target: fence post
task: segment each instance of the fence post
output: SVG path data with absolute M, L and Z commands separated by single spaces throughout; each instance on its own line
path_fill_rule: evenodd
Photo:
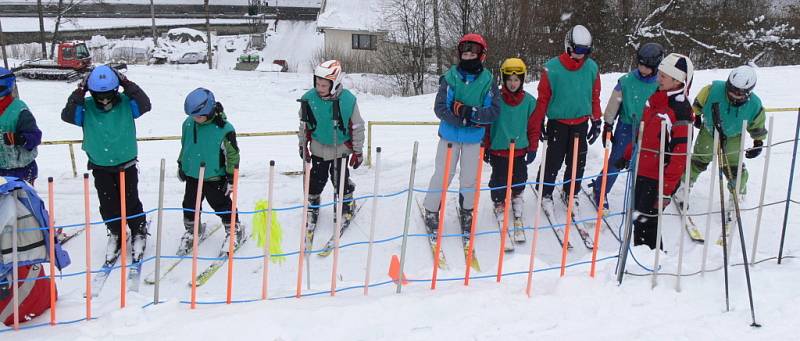
M 198 180 L 194 212 L 193 231 L 192 259 L 191 298 L 190 309 L 196 309 L 197 275 L 198 268 L 197 268 L 199 236 L 199 228 L 201 215 L 202 198 L 205 170 L 205 162 L 201 162 L 198 176 Z
M 272 224 L 273 202 L 274 174 L 275 166 L 275 160 L 270 160 L 269 164 L 268 187 L 268 199 L 266 221 L 265 241 L 263 251 L 264 256 L 263 261 L 262 286 L 262 292 L 261 299 L 266 300 L 268 296 L 269 263 L 271 255 L 270 245 L 271 243 L 271 228 Z
M 120 215 L 121 221 L 120 242 L 121 246 L 120 253 L 120 299 L 120 308 L 125 308 L 126 304 L 127 282 L 127 213 L 126 202 L 125 169 L 119 169 L 119 175 Z
M 447 194 L 451 168 L 450 165 L 452 158 L 452 143 L 448 143 L 447 145 L 443 176 L 442 179 L 442 185 L 440 197 L 440 205 L 438 214 L 439 216 L 439 223 L 435 234 L 436 240 L 434 255 L 435 259 L 433 263 L 433 269 L 431 283 L 431 288 L 433 291 L 436 287 L 438 271 L 441 261 L 440 253 L 442 253 L 441 247 L 444 229 L 444 223 L 445 219 Z
M 161 248 L 162 234 L 163 212 L 164 191 L 165 175 L 165 160 L 163 157 L 160 162 L 159 185 L 158 207 L 157 214 L 156 248 L 155 265 L 155 281 L 153 303 L 155 306 L 159 303 L 161 259 Z
M 84 205 L 85 215 L 84 228 L 85 242 L 86 246 L 85 254 L 86 274 L 85 278 L 86 294 L 86 319 L 87 321 L 91 320 L 92 313 L 91 304 L 92 297 L 91 276 L 91 233 L 90 212 L 89 177 L 88 173 L 83 173 Z
M 72 171 L 73 173 L 73 177 L 77 177 L 77 172 L 75 155 L 73 145 L 74 144 L 70 143 L 69 142 L 68 147 L 70 155 Z
M 509 146 L 507 177 L 504 202 L 504 210 L 502 226 L 500 233 L 500 243 L 498 261 L 496 279 L 498 283 L 501 281 L 503 264 L 505 251 L 506 237 L 508 230 L 508 223 L 511 207 L 511 197 L 512 187 L 515 144 L 515 139 L 510 139 Z M 479 186 L 476 190 L 480 190 Z
M 570 186 L 565 226 L 564 235 L 564 239 L 562 247 L 562 252 L 560 274 L 562 278 L 565 274 L 566 264 L 569 242 L 569 235 L 572 218 L 576 180 L 576 176 L 579 150 L 579 136 L 576 132 L 573 139 L 573 150 L 572 169 L 570 181 L 571 181 Z
M 235 250 L 234 243 L 237 237 L 237 205 L 239 181 L 239 164 L 234 165 L 233 184 L 231 218 L 228 234 L 229 234 L 228 254 L 227 275 L 226 304 L 231 304 L 232 300 L 233 274 L 234 259 L 233 256 Z
M 367 157 L 366 162 L 368 167 L 372 168 L 372 131 L 373 123 L 372 121 L 368 121 L 367 126 Z
M 531 251 L 529 259 L 529 268 L 527 282 L 526 293 L 530 299 L 531 295 L 532 277 L 534 270 L 534 261 L 536 248 L 538 240 L 538 233 L 540 226 L 540 219 L 542 208 L 542 197 L 541 195 L 544 182 L 543 181 L 539 181 L 537 190 L 538 196 L 536 207 L 537 207 L 534 220 L 532 244 L 531 245 Z M 542 154 L 540 157 L 540 161 L 539 174 L 544 174 L 546 155 L 547 157 L 547 142 L 545 139 L 541 146 Z
M 407 192 L 407 200 L 404 221 L 404 227 L 401 247 L 400 268 L 399 272 L 400 276 L 397 282 L 397 286 L 396 293 L 401 293 L 402 289 L 403 277 L 407 246 L 408 233 L 410 221 L 410 216 L 414 199 L 413 195 L 417 160 L 417 157 L 419 142 L 415 141 L 413 146 L 412 159 Z
M 54 219 L 54 190 L 53 177 L 48 177 L 48 209 L 49 213 L 48 226 L 48 241 L 49 245 L 48 250 L 48 255 L 50 271 L 49 278 L 50 304 L 50 326 L 56 326 L 56 303 L 55 264 L 56 260 L 55 256 Z
M 706 227 L 704 233 L 705 239 L 703 247 L 703 253 L 701 265 L 701 276 L 705 276 L 709 243 L 711 219 L 713 208 L 713 202 L 715 186 L 715 182 L 718 181 L 713 175 L 709 181 L 709 188 L 708 195 L 709 195 L 706 219 Z M 720 142 L 718 134 L 714 131 L 712 131 L 713 136 L 712 167 L 713 170 L 718 170 L 718 156 L 716 151 Z M 721 181 L 718 186 L 722 186 Z
M 379 186 L 381 159 L 381 147 L 377 147 L 376 154 L 377 160 L 374 175 L 374 183 L 372 201 L 372 210 L 371 214 L 369 238 L 367 260 L 365 273 L 364 296 L 368 295 L 368 292 L 370 280 L 371 265 L 375 230 L 375 225 L 377 218 L 377 212 L 379 193 Z
M 765 194 L 769 168 L 771 152 L 772 150 L 772 137 L 774 134 L 773 126 L 774 120 L 774 116 L 771 116 L 769 120 L 769 126 L 767 140 L 765 160 L 761 178 L 762 178 L 761 189 L 757 214 L 756 226 L 754 233 L 752 250 L 751 255 L 751 265 L 755 265 L 755 261 L 757 250 L 758 239 L 761 225 Z

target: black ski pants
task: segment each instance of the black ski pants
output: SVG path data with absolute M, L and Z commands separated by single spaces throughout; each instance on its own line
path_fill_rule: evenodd
M 657 234 L 658 222 L 660 218 L 658 215 L 658 180 L 652 179 L 646 177 L 638 176 L 636 180 L 634 199 L 634 208 L 638 214 L 633 223 L 633 238 L 634 246 L 639 245 L 648 245 L 651 249 L 655 249 L 657 238 Z M 663 250 L 663 241 L 661 247 Z
M 490 155 L 490 163 L 492 170 L 489 183 L 489 187 L 498 189 L 491 190 L 491 198 L 494 203 L 500 203 L 505 200 L 506 188 L 496 188 L 506 186 L 507 182 L 508 168 L 509 157 L 504 156 Z M 528 179 L 527 166 L 525 162 L 525 154 L 514 157 L 514 162 L 512 174 L 512 197 L 520 195 L 523 191 L 525 187 L 524 185 L 515 186 L 513 185 L 526 183 Z
M 319 157 L 311 155 L 311 160 L 312 166 L 310 176 L 309 195 L 320 195 L 328 181 L 328 177 L 330 176 L 331 183 L 334 188 L 334 194 L 338 199 L 339 183 L 339 178 L 342 159 L 345 163 L 344 172 L 345 181 L 344 186 L 344 195 L 345 199 L 351 198 L 356 186 L 350 179 L 349 168 L 347 164 L 347 156 L 333 160 L 325 160 Z M 343 212 L 350 212 L 354 203 L 351 201 L 343 204 Z
M 574 143 L 574 135 L 578 135 L 578 155 L 576 175 L 577 179 L 582 179 L 586 163 L 587 143 L 586 137 L 588 128 L 588 121 L 575 125 L 568 125 L 555 120 L 548 120 L 546 129 L 548 142 L 543 180 L 545 183 L 543 187 L 543 196 L 551 196 L 554 190 L 554 186 L 549 184 L 555 183 L 558 172 L 565 163 L 566 169 L 563 177 L 564 181 L 563 188 L 565 194 L 569 192 L 572 169 L 572 163 Z M 581 180 L 576 181 L 576 192 L 580 190 Z M 537 179 L 543 179 L 540 173 Z
M 106 169 L 93 169 L 94 184 L 97 191 L 100 208 L 100 213 L 110 233 L 118 236 L 121 232 L 121 219 L 120 184 L 120 172 Z M 131 236 L 142 234 L 147 235 L 146 217 L 142 215 L 132 218 L 131 216 L 143 213 L 143 207 L 138 194 L 138 170 L 135 164 L 125 169 L 125 193 L 127 224 L 130 230 Z M 117 220 L 109 221 L 113 219 Z
M 215 212 L 228 212 L 226 213 L 217 213 L 224 225 L 230 224 L 231 220 L 231 216 L 232 202 L 230 197 L 225 194 L 227 187 L 227 183 L 224 179 L 214 181 L 204 181 L 203 186 L 203 192 L 201 196 L 201 211 L 202 209 L 202 200 L 206 200 Z M 183 214 L 186 221 L 194 221 L 194 211 L 197 193 L 198 183 L 198 179 L 190 177 L 186 177 L 185 192 L 182 204 L 184 209 Z M 237 213 L 237 222 L 239 221 Z

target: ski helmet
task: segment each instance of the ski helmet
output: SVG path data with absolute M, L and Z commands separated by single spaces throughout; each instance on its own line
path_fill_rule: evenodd
M 461 58 L 461 54 L 468 51 L 476 53 L 481 61 L 481 63 L 485 61 L 488 50 L 488 45 L 485 40 L 480 34 L 472 33 L 468 33 L 460 39 L 457 47 L 459 60 Z
M 664 48 L 660 44 L 651 42 L 641 45 L 637 51 L 637 60 L 638 64 L 643 65 L 651 69 L 655 70 L 660 64 L 664 57 Z
M 329 80 L 331 83 L 331 87 L 330 94 L 333 95 L 337 92 L 341 85 L 342 69 L 340 62 L 337 60 L 329 60 L 320 64 L 315 68 L 314 73 L 315 79 L 320 78 Z
M 732 70 L 726 82 L 726 87 L 728 99 L 735 105 L 741 105 L 748 101 L 751 92 L 754 88 L 757 81 L 757 77 L 755 69 L 752 67 L 747 65 L 743 65 Z M 739 96 L 741 98 L 734 98 L 729 94 L 732 93 Z
M 89 91 L 94 92 L 107 92 L 114 91 L 116 92 L 119 86 L 119 78 L 114 70 L 110 67 L 106 65 L 102 65 L 93 69 L 89 75 L 87 83 Z
M 4 97 L 12 93 L 15 83 L 16 78 L 13 72 L 7 69 L 0 67 L 0 97 Z
M 683 83 L 684 85 L 685 92 L 688 92 L 688 89 L 691 85 L 694 69 L 692 62 L 687 56 L 676 53 L 671 53 L 664 58 L 658 66 L 658 70 Z
M 502 76 L 503 86 L 506 86 L 505 81 L 509 76 L 514 75 L 519 76 L 520 80 L 524 82 L 524 79 L 527 72 L 527 67 L 522 59 L 518 58 L 508 58 L 501 64 L 500 71 Z M 523 88 L 520 86 L 520 90 Z
M 588 29 L 582 25 L 576 25 L 568 31 L 565 37 L 565 51 L 570 54 L 572 53 L 588 55 L 592 50 L 592 36 Z
M 214 95 L 210 90 L 203 88 L 197 88 L 188 94 L 184 103 L 184 110 L 187 115 L 192 116 L 211 116 L 214 114 L 214 110 L 216 103 Z

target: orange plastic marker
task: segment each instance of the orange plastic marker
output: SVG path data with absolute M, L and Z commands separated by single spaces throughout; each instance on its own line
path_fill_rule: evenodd
M 127 280 L 126 282 L 127 264 L 127 217 L 125 179 L 125 169 L 120 169 L 119 177 L 120 185 L 119 184 L 120 192 L 121 232 L 120 236 L 121 250 L 121 262 L 120 267 L 121 271 L 120 296 L 120 308 L 125 308 L 126 304 Z
M 604 205 L 606 193 L 606 186 L 610 148 L 611 143 L 607 143 L 605 148 L 604 155 L 603 168 L 601 182 L 600 201 L 599 199 L 595 230 L 591 264 L 590 277 L 594 278 L 595 276 L 597 255 L 599 248 L 599 239 L 603 215 L 604 213 Z M 610 133 L 605 136 L 606 141 L 610 141 Z
M 238 191 L 239 165 L 234 165 L 234 174 L 232 198 L 231 221 L 229 235 L 227 277 L 226 304 L 231 304 L 232 300 L 232 289 L 233 283 L 232 279 L 233 275 L 233 263 L 234 245 L 236 230 L 237 203 Z
M 483 143 L 481 143 L 478 156 L 477 163 L 476 181 L 474 197 L 474 205 L 472 215 L 472 221 L 470 229 L 470 236 L 468 245 L 468 249 L 466 257 L 466 266 L 464 282 L 465 287 L 469 285 L 471 267 L 472 265 L 472 260 L 474 249 L 474 241 L 478 216 L 478 212 L 480 195 L 482 168 L 483 168 L 482 161 L 484 156 L 485 150 Z
M 502 277 L 502 271 L 505 249 L 506 237 L 508 230 L 509 211 L 511 202 L 512 182 L 514 159 L 515 140 L 512 139 L 509 144 L 509 157 L 507 175 L 506 190 L 504 202 L 504 216 L 500 239 L 500 246 L 496 280 L 499 283 Z
M 447 147 L 441 192 L 439 216 L 439 224 L 437 230 L 436 244 L 434 254 L 433 271 L 431 285 L 431 290 L 435 289 L 437 280 L 439 261 L 439 255 L 441 251 L 441 242 L 444 229 L 444 221 L 446 209 L 446 203 L 448 184 L 450 177 L 450 164 L 452 156 L 452 143 L 448 143 Z

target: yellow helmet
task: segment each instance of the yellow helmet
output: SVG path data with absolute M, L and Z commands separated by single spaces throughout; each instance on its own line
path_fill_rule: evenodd
M 527 72 L 527 68 L 525 64 L 521 59 L 517 58 L 507 58 L 502 64 L 500 68 L 501 74 L 506 75 L 520 75 L 524 76 Z

